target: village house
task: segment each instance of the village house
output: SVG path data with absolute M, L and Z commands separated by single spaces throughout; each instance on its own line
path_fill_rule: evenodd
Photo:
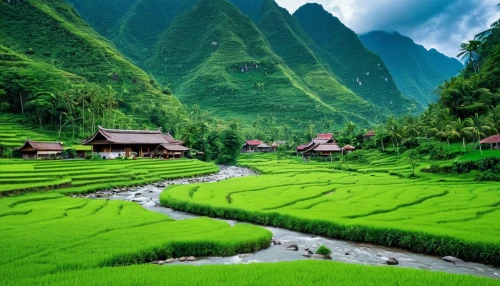
M 97 131 L 93 136 L 83 141 L 83 145 L 87 145 L 92 146 L 92 153 L 107 159 L 114 159 L 123 156 L 128 157 L 132 156 L 143 157 L 151 157 L 154 155 L 163 157 L 168 159 L 173 158 L 183 158 L 190 149 L 182 146 L 183 142 L 176 140 L 169 134 L 162 133 L 161 130 L 152 131 L 146 130 L 128 130 L 106 129 L 99 126 Z
M 375 135 L 375 131 L 371 131 L 367 132 L 367 133 L 363 135 L 363 140 L 366 141 L 371 140 Z
M 33 141 L 27 139 L 24 145 L 17 150 L 22 154 L 23 159 L 47 159 L 52 157 L 55 158 L 58 156 L 60 156 L 63 151 L 63 146 L 61 142 L 47 142 Z
M 500 149 L 500 134 L 497 134 L 484 139 L 480 141 L 480 144 L 489 144 L 492 150 L 493 149 Z
M 318 134 L 317 137 L 307 144 L 299 146 L 296 150 L 298 155 L 302 155 L 304 158 L 313 156 L 314 157 L 332 157 L 334 153 L 342 154 L 351 152 L 355 150 L 355 148 L 347 144 L 344 148 L 340 148 L 335 139 L 333 134 L 328 133 L 326 134 Z
M 246 140 L 242 148 L 242 152 L 245 153 L 255 152 L 259 151 L 257 147 L 262 144 L 264 144 L 262 141 L 258 140 Z

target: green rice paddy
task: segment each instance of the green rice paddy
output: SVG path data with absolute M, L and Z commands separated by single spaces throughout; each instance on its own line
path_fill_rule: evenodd
M 479 183 L 465 177 L 418 173 L 416 179 L 403 178 L 412 173 L 404 155 L 399 158 L 395 155 L 369 155 L 368 162 L 349 164 L 349 168 L 357 171 L 339 171 L 337 163 L 308 163 L 297 160 L 275 161 L 269 156 L 243 156 L 239 163 L 261 171 L 261 176 L 232 179 L 214 184 L 179 186 L 170 187 L 161 196 L 162 204 L 178 209 L 210 216 L 231 218 L 349 240 L 372 242 L 384 245 L 402 247 L 414 251 L 456 256 L 469 260 L 500 265 L 500 229 L 496 226 L 500 218 L 500 183 Z M 423 157 L 417 168 L 430 164 Z
M 60 193 L 83 193 L 120 187 L 139 185 L 157 181 L 182 177 L 189 177 L 217 172 L 218 168 L 216 165 L 195 160 L 183 160 L 169 161 L 148 159 L 140 160 L 62 160 L 46 161 L 0 160 L 0 196 L 15 193 L 19 193 L 50 190 L 55 189 Z

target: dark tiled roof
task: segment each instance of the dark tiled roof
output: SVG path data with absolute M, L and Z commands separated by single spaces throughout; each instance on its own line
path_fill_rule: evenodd
M 63 147 L 61 143 L 59 142 L 44 142 L 36 141 L 26 140 L 25 144 L 20 148 L 17 150 L 22 151 L 28 149 L 33 149 L 37 151 L 63 151 Z
M 106 138 L 106 142 L 117 144 L 172 144 L 181 143 L 175 139 L 169 134 L 164 134 L 159 130 L 154 131 L 144 130 L 128 130 L 106 129 L 99 126 L 98 131 L 94 135 L 83 142 L 84 145 L 92 145 L 92 142 L 99 134 Z
M 500 143 L 500 134 L 497 134 L 480 141 L 481 144 L 494 143 Z

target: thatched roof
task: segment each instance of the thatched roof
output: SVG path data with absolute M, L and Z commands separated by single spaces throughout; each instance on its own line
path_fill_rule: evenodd
M 36 141 L 26 140 L 25 144 L 20 148 L 17 150 L 22 151 L 63 151 L 63 147 L 61 143 L 59 142 L 46 142 Z

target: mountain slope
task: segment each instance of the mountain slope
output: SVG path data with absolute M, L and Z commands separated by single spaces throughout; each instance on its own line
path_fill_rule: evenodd
M 113 32 L 109 37 L 122 52 L 130 58 L 135 63 L 142 66 L 147 58 L 155 47 L 159 37 L 164 31 L 168 29 L 176 16 L 191 8 L 198 0 L 138 0 L 135 4 L 131 6 L 129 11 L 122 17 L 115 27 L 112 28 Z
M 464 66 L 456 59 L 447 57 L 434 49 L 426 50 L 423 46 L 415 44 L 410 38 L 403 36 L 396 32 L 390 33 L 379 31 L 375 31 L 360 36 L 361 40 L 366 47 L 381 56 L 387 66 L 400 90 L 407 96 L 414 99 L 424 106 L 437 101 L 437 97 L 434 93 L 435 88 L 445 80 L 457 75 Z
M 289 13 L 286 9 L 280 7 L 272 0 L 263 0 L 261 9 L 257 17 L 254 16 L 257 21 L 257 25 L 269 42 L 272 49 L 286 64 L 291 69 L 300 77 L 308 88 L 320 97 L 322 101 L 336 108 L 355 113 L 364 117 L 374 118 L 374 114 L 380 113 L 375 107 L 356 95 L 349 89 L 338 82 L 336 76 L 329 71 L 327 65 L 323 65 L 320 60 L 311 48 L 315 46 L 311 39 L 306 35 L 298 23 Z M 256 2 L 252 0 L 252 5 Z M 249 9 L 241 9 L 244 11 Z
M 139 105 L 137 116 L 133 119 L 138 123 L 151 123 L 151 115 L 154 110 L 163 110 L 171 112 L 175 110 L 182 112 L 183 108 L 176 98 L 166 95 L 145 72 L 125 60 L 113 45 L 98 34 L 85 23 L 71 6 L 60 0 L 50 2 L 35 0 L 8 3 L 0 2 L 0 40 L 2 57 L 10 60 L 2 62 L 3 72 L 11 74 L 14 78 L 0 87 L 5 90 L 12 103 L 17 96 L 14 91 L 21 90 L 28 95 L 41 91 L 53 93 L 57 100 L 58 92 L 63 90 L 81 86 L 85 83 L 93 83 L 103 88 L 112 87 L 117 93 L 120 109 L 125 112 L 132 113 L 133 105 Z M 25 85 L 21 83 L 28 72 L 33 75 L 29 85 Z M 21 112 L 22 104 L 15 109 L 10 111 Z M 31 67 L 26 70 L 19 67 Z M 32 84 L 39 80 L 40 84 Z
M 412 102 L 403 96 L 395 84 L 389 71 L 380 57 L 365 48 L 355 33 L 344 25 L 335 17 L 323 9 L 322 5 L 309 3 L 299 8 L 293 15 L 307 34 L 314 42 L 316 46 L 315 51 L 329 66 L 332 72 L 339 77 L 342 82 L 346 85 L 354 92 L 366 100 L 376 105 L 386 107 L 396 114 L 405 114 L 412 105 Z
M 251 19 L 244 15 L 234 6 L 224 0 L 201 0 L 190 10 L 178 16 L 174 21 L 168 31 L 161 36 L 154 56 L 147 62 L 146 67 L 164 84 L 171 84 L 173 89 L 183 102 L 190 104 L 198 104 L 213 111 L 217 115 L 227 119 L 241 119 L 249 123 L 254 122 L 257 116 L 278 118 L 296 126 L 325 117 L 333 119 L 340 124 L 346 120 L 346 116 L 355 121 L 367 123 L 363 118 L 343 110 L 338 110 L 325 102 L 305 85 L 301 78 L 290 69 L 272 50 L 263 34 L 255 26 Z
M 66 0 L 73 5 L 85 21 L 91 25 L 96 31 L 105 36 L 111 36 L 114 31 L 112 29 L 118 22 L 131 8 L 137 0 Z

